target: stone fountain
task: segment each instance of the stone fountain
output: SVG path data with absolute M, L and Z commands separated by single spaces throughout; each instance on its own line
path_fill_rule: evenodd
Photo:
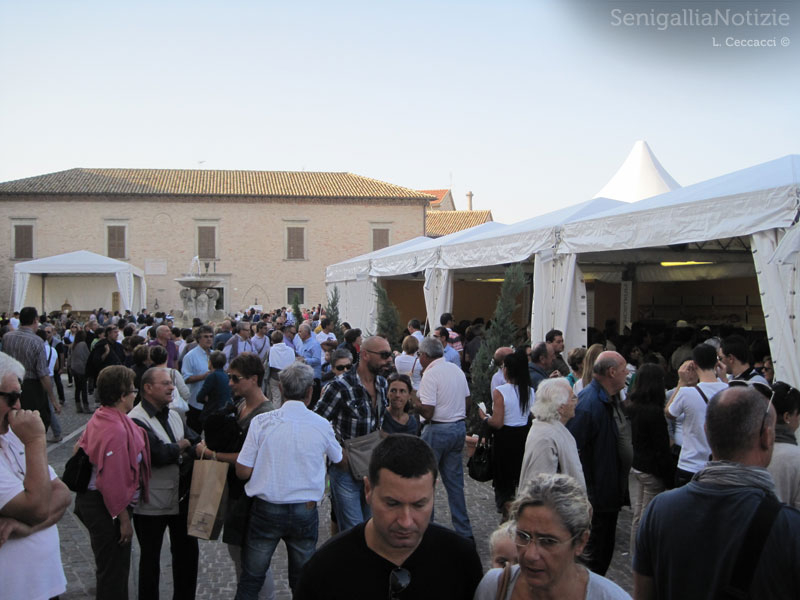
M 219 297 L 219 292 L 214 287 L 219 285 L 221 281 L 206 273 L 201 273 L 199 257 L 195 256 L 191 261 L 189 273 L 184 273 L 183 276 L 174 280 L 184 288 L 180 292 L 180 296 L 183 302 L 183 311 L 175 311 L 181 327 L 191 327 L 195 318 L 199 318 L 205 323 L 222 320 L 225 316 L 224 311 L 216 310 L 216 303 Z

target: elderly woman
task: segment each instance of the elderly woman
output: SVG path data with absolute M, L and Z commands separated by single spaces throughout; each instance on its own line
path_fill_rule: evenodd
M 539 386 L 532 412 L 535 417 L 527 437 L 520 475 L 520 488 L 524 487 L 525 483 L 540 473 L 564 473 L 574 477 L 585 489 L 585 481 L 575 439 L 564 425 L 574 416 L 577 398 L 565 377 L 543 380 Z
M 588 570 L 577 562 L 588 541 L 591 523 L 591 507 L 583 487 L 573 478 L 563 474 L 540 474 L 527 483 L 520 491 L 511 509 L 515 532 L 514 536 L 519 564 L 489 571 L 481 581 L 474 596 L 474 600 L 511 600 L 559 599 L 564 600 L 623 600 L 631 598 L 624 590 L 609 580 Z M 498 596 L 499 583 L 504 574 L 507 578 L 506 592 L 502 597 Z
M 92 465 L 92 472 L 87 491 L 76 495 L 75 513 L 88 529 L 96 564 L 97 598 L 127 598 L 133 528 L 131 520 L 132 508 L 141 499 L 147 500 L 150 471 L 150 452 L 147 434 L 126 415 L 132 409 L 136 393 L 133 370 L 118 364 L 104 368 L 96 379 L 96 393 L 101 405 L 89 420 L 78 445 L 87 454 Z
M 347 349 L 337 349 L 330 353 L 330 370 L 322 374 L 322 384 L 324 385 L 336 378 L 340 377 L 354 367 L 352 354 Z

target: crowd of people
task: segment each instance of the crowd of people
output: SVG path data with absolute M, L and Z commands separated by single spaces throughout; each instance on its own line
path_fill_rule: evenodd
M 188 533 L 189 492 L 195 459 L 207 459 L 228 464 L 223 535 L 237 578 L 236 599 L 275 598 L 272 557 L 281 539 L 288 550 L 290 587 L 295 598 L 622 599 L 631 596 L 606 576 L 617 545 L 617 521 L 623 505 L 632 507 L 630 549 L 635 598 L 708 598 L 723 594 L 792 599 L 800 594 L 800 452 L 796 435 L 800 422 L 800 391 L 776 379 L 766 340 L 727 328 L 633 324 L 620 336 L 612 323 L 603 332 L 590 329 L 587 346 L 565 352 L 563 332 L 555 330 L 531 344 L 524 330 L 513 345 L 494 348 L 488 406 L 475 404 L 472 374 L 491 322 L 456 322 L 448 312 L 428 331 L 414 318 L 401 339 L 390 340 L 330 319 L 321 306 L 294 315 L 292 309 L 246 312 L 214 325 L 197 322 L 190 329 L 175 328 L 167 314 L 112 314 L 101 309 L 76 320 L 65 314 L 41 315 L 28 306 L 0 324 L 0 559 L 38 563 L 48 573 L 32 583 L 23 570 L 4 575 L 0 598 L 52 598 L 66 590 L 56 526 L 72 496 L 47 463 L 47 443 L 62 441 L 59 415 L 67 402 L 64 387 L 74 387 L 75 412 L 91 415 L 73 450 L 86 456 L 91 469 L 86 487 L 75 494 L 74 512 L 88 532 L 96 564 L 97 598 L 127 598 L 133 536 L 141 548 L 137 585 L 141 600 L 159 598 L 161 546 L 168 530 L 175 598 L 195 598 L 199 555 L 197 538 Z M 482 571 L 465 496 L 464 451 L 476 426 L 491 434 L 494 505 L 482 509 L 497 514 L 500 525 L 490 538 L 492 569 Z M 435 482 L 440 478 L 446 492 L 452 529 L 433 522 Z M 318 548 L 319 503 L 330 488 L 332 539 Z

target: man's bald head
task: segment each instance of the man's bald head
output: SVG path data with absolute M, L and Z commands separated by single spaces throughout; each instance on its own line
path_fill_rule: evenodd
M 600 353 L 593 367 L 593 376 L 609 394 L 613 395 L 618 393 L 624 388 L 627 375 L 626 361 L 622 355 L 614 351 L 605 351 Z
M 364 339 L 361 345 L 361 349 L 375 352 L 379 352 L 383 351 L 390 350 L 390 346 L 387 340 L 380 336 L 374 335 L 376 336 L 371 336 Z
M 513 354 L 514 350 L 509 347 L 500 347 L 495 351 L 494 356 L 494 362 L 498 367 L 503 365 L 505 359 L 508 355 Z
M 715 460 L 726 460 L 759 466 L 769 465 L 774 440 L 775 412 L 764 395 L 751 386 L 738 386 L 724 389 L 713 396 L 708 403 L 705 426 L 707 438 Z

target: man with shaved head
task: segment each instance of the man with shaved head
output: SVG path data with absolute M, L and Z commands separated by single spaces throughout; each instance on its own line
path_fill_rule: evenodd
M 586 550 L 588 567 L 597 574 L 604 575 L 608 569 L 613 555 L 618 514 L 626 498 L 628 476 L 633 460 L 633 451 L 630 425 L 623 412 L 621 393 L 625 386 L 627 373 L 625 359 L 617 352 L 608 351 L 600 353 L 594 365 L 592 382 L 581 391 L 574 417 L 567 423 L 567 427 L 575 438 L 584 473 L 588 495 L 593 508 L 591 533 Z
M 723 388 L 709 399 L 705 419 L 705 428 L 712 457 L 687 485 L 656 495 L 645 511 L 638 531 L 634 559 L 634 595 L 637 599 L 734 598 L 800 598 L 800 579 L 797 568 L 800 563 L 800 512 L 777 501 L 773 479 L 768 470 L 774 446 L 776 414 L 769 397 L 753 386 Z
M 389 342 L 378 335 L 364 339 L 360 349 L 360 358 L 357 367 L 328 383 L 313 410 L 330 421 L 337 438 L 343 446 L 345 441 L 365 436 L 380 428 L 387 403 L 387 380 L 380 374 L 391 366 L 393 357 Z M 357 480 L 350 472 L 348 451 L 345 449 L 343 461 L 328 468 L 339 530 L 343 531 L 369 519 L 371 512 L 364 495 L 364 484 L 362 479 Z

